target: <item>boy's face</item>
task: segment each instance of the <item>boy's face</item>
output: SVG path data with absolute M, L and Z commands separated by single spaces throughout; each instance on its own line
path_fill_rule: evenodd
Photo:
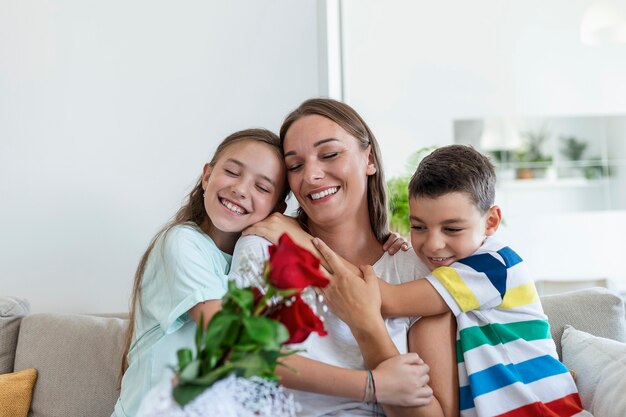
M 459 192 L 453 192 L 435 198 L 421 197 L 409 198 L 411 231 L 411 242 L 415 252 L 431 271 L 440 266 L 448 266 L 457 261 L 473 254 L 481 245 L 486 237 L 494 234 L 500 224 L 501 216 L 499 207 L 493 205 L 485 214 L 481 213 L 471 200 L 467 193 Z

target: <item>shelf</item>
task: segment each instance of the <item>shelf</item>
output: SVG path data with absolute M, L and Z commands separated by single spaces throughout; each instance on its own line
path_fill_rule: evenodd
M 498 187 L 507 188 L 551 188 L 598 187 L 607 186 L 609 182 L 608 178 L 601 179 L 589 180 L 585 178 L 559 178 L 555 179 L 541 178 L 536 178 L 532 179 L 520 179 L 498 180 Z

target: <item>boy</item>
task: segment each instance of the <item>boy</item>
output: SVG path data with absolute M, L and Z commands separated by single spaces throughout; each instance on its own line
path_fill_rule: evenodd
M 501 222 L 501 209 L 494 205 L 496 177 L 490 160 L 469 146 L 453 145 L 437 149 L 420 163 L 409 184 L 409 198 L 412 247 L 431 272 L 426 278 L 399 285 L 390 285 L 379 279 L 383 316 L 429 316 L 451 311 L 457 319 L 457 356 L 459 383 L 459 406 L 462 416 L 503 416 L 507 417 L 530 416 L 560 416 L 589 415 L 583 408 L 572 377 L 564 365 L 560 363 L 536 289 L 523 261 L 515 252 L 492 237 Z M 336 273 L 341 267 L 330 259 L 326 247 L 316 242 L 316 246 Z M 350 292 L 355 301 L 358 297 L 355 281 L 339 290 Z M 372 270 L 368 266 L 364 271 L 366 284 L 372 282 Z

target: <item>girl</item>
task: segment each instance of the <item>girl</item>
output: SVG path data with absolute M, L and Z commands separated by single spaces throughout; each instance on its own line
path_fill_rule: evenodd
M 285 183 L 285 170 L 280 151 L 278 137 L 270 131 L 259 129 L 248 129 L 229 135 L 217 148 L 212 160 L 204 166 L 202 174 L 184 204 L 172 220 L 153 239 L 141 260 L 135 276 L 130 315 L 130 324 L 126 339 L 120 397 L 115 406 L 114 417 L 134 417 L 142 398 L 162 377 L 167 367 L 176 363 L 176 353 L 178 349 L 192 346 L 196 324 L 203 314 L 205 323 L 220 309 L 220 300 L 227 288 L 226 274 L 229 270 L 233 248 L 242 230 L 265 217 L 274 210 L 283 211 L 288 190 Z

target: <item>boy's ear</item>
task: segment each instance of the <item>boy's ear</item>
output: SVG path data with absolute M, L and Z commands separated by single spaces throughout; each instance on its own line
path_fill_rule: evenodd
M 202 179 L 202 187 L 205 191 L 207 186 L 207 185 L 210 174 L 211 173 L 213 168 L 210 164 L 206 163 L 205 164 L 203 168 Z
M 374 155 L 372 151 L 371 145 L 369 145 L 368 148 L 368 163 L 366 171 L 366 175 L 370 176 L 375 174 L 377 171 L 377 169 L 374 158 Z
M 498 205 L 493 205 L 495 206 L 490 207 L 486 215 L 487 217 L 486 222 L 486 226 L 485 235 L 488 236 L 495 234 L 502 220 L 501 210 Z

